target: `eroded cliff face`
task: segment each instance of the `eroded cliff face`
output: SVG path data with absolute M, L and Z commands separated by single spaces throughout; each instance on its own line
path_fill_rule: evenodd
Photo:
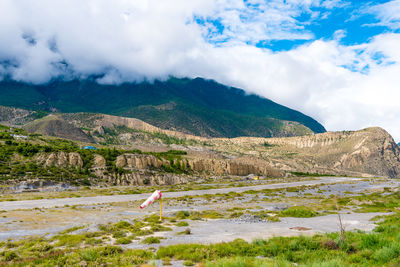
M 343 175 L 381 176 L 395 178 L 400 178 L 400 151 L 398 146 L 390 135 L 384 130 L 377 127 L 356 131 L 330 132 L 308 136 L 283 138 L 240 138 L 219 140 L 217 144 L 222 149 L 229 149 L 226 147 L 239 147 L 240 151 L 248 154 L 257 152 L 268 161 L 270 161 L 271 165 L 282 170 L 291 171 L 297 171 L 315 173 L 325 173 Z
M 65 167 L 82 167 L 83 165 L 83 161 L 81 157 L 78 153 L 73 152 L 69 153 L 63 152 L 56 152 L 52 153 L 42 153 L 37 157 L 37 161 L 42 164 L 46 167 L 50 166 Z
M 235 160 L 225 159 L 199 158 L 186 158 L 179 160 L 174 160 L 172 163 L 173 166 L 178 166 L 182 170 L 191 171 L 197 173 L 203 173 L 213 175 L 234 175 L 243 176 L 253 174 L 275 177 L 282 177 L 283 173 L 280 171 L 271 167 L 265 162 L 254 161 L 251 163 L 245 159 L 233 159 Z M 159 159 L 154 156 L 150 155 L 125 154 L 118 157 L 116 161 L 116 166 L 122 168 L 133 170 L 141 170 L 151 168 L 160 168 L 164 166 L 171 166 L 171 162 L 166 160 Z
M 114 165 L 120 169 L 119 173 L 111 173 L 106 161 L 102 156 L 94 154 L 93 163 L 90 168 L 99 181 L 103 180 L 113 184 L 127 184 L 131 185 L 154 184 L 173 184 L 188 181 L 188 177 L 197 175 L 220 176 L 228 175 L 239 176 L 245 176 L 251 174 L 273 177 L 281 177 L 291 172 L 298 172 L 328 174 L 369 177 L 378 176 L 400 178 L 400 151 L 398 146 L 387 132 L 380 128 L 369 128 L 359 131 L 333 132 L 308 136 L 284 138 L 256 138 L 208 139 L 213 149 L 208 152 L 204 151 L 192 151 L 188 154 L 172 161 L 147 154 L 123 154 L 117 157 Z M 57 152 L 57 153 L 42 153 L 36 159 L 45 166 L 74 167 L 83 167 L 83 161 L 78 153 Z M 185 176 L 181 173 L 191 174 Z
M 116 166 L 120 168 L 137 169 L 139 170 L 151 168 L 159 168 L 163 166 L 164 165 L 169 165 L 169 161 L 159 159 L 152 155 L 132 154 L 125 154 L 118 156 L 116 160 Z
M 118 156 L 114 165 L 124 171 L 114 172 L 107 167 L 107 161 L 101 155 L 93 154 L 93 163 L 90 168 L 92 172 L 96 177 L 92 182 L 99 183 L 104 183 L 112 185 L 167 185 L 185 183 L 196 178 L 196 175 L 211 175 L 222 176 L 226 175 L 243 176 L 253 174 L 274 177 L 282 177 L 284 173 L 267 165 L 266 162 L 254 160 L 250 162 L 248 159 L 233 159 L 189 158 L 176 159 L 171 161 L 146 154 L 125 154 Z M 65 168 L 72 167 L 76 168 L 84 166 L 81 156 L 77 153 L 72 153 L 58 152 L 56 153 L 42 153 L 36 159 L 36 161 L 46 167 L 53 166 Z M 184 173 L 169 173 L 164 170 L 169 167 L 177 168 Z

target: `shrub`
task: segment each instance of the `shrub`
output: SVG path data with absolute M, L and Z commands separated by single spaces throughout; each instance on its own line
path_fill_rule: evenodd
M 107 246 L 102 248 L 101 248 L 100 252 L 102 256 L 113 256 L 119 254 L 123 252 L 122 248 L 115 246 Z
M 4 254 L 4 260 L 7 261 L 11 261 L 19 258 L 19 256 L 13 251 L 6 251 Z
M 115 231 L 112 236 L 115 238 L 121 238 L 126 236 L 126 232 L 121 230 L 117 230 L 119 231 Z
M 389 246 L 384 247 L 380 249 L 375 252 L 374 257 L 378 262 L 385 263 L 400 256 L 400 244 L 396 243 L 394 243 Z
M 100 255 L 98 251 L 99 250 L 91 249 L 87 249 L 89 250 L 82 251 L 80 254 L 81 259 L 87 261 L 95 261 Z
M 132 242 L 130 238 L 124 237 L 117 239 L 116 242 L 118 244 L 130 244 Z
M 179 219 L 184 219 L 189 217 L 190 216 L 190 212 L 188 211 L 178 211 L 175 215 L 176 218 Z
M 55 237 L 55 239 L 59 239 L 58 240 L 57 246 L 64 246 L 71 247 L 75 247 L 81 244 L 86 238 L 84 235 L 71 235 L 65 234 L 67 235 L 60 235 Z
M 184 221 L 181 221 L 177 223 L 176 226 L 181 227 L 189 226 L 189 223 L 188 223 Z
M 318 215 L 319 214 L 315 212 L 311 209 L 307 207 L 301 206 L 294 206 L 280 212 L 280 215 L 284 217 L 288 217 L 305 218 L 314 217 Z
M 331 239 L 327 239 L 329 240 L 322 241 L 322 243 L 323 247 L 324 247 L 331 250 L 335 250 L 339 248 L 338 244 L 333 240 Z
M 193 266 L 196 264 L 194 262 L 190 260 L 187 260 L 183 262 L 183 265 L 186 266 Z
M 156 237 L 150 236 L 152 237 L 148 237 L 141 241 L 141 243 L 146 244 L 151 244 L 160 243 L 160 239 L 157 237 Z

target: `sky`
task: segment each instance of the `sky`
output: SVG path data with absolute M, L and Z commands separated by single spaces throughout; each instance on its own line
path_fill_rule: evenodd
M 373 126 L 383 127 L 398 141 L 400 141 L 400 16 L 400 0 L 383 1 L 307 0 L 150 0 L 0 0 L 0 80 L 6 78 L 36 84 L 43 84 L 55 79 L 84 79 L 90 76 L 97 76 L 99 83 L 109 84 L 161 80 L 171 77 L 203 77 L 268 98 L 278 103 L 300 111 L 315 118 L 330 131 L 355 130 Z

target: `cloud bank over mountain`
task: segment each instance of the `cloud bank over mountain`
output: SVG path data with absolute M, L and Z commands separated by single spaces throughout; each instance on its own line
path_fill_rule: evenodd
M 398 87 L 400 83 L 400 15 L 400 1 L 376 1 L 372 4 L 359 4 L 363 1 L 317 0 L 300 1 L 296 0 L 279 1 L 241 0 L 134 0 L 84 0 L 2 0 L 0 6 L 0 79 L 6 78 L 38 84 L 45 83 L 54 78 L 73 79 L 97 75 L 99 83 L 139 82 L 145 80 L 166 79 L 170 76 L 183 77 L 205 77 L 267 97 L 279 103 L 301 111 L 319 120 L 329 130 L 357 129 L 370 126 L 381 126 L 388 130 L 395 138 L 400 139 L 400 91 Z

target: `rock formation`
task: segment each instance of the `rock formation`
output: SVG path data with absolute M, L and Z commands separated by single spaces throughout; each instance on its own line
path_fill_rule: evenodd
M 66 167 L 70 166 L 73 167 L 81 167 L 83 166 L 83 162 L 81 156 L 77 153 L 73 152 L 69 153 L 63 152 L 54 152 L 52 153 L 42 153 L 37 157 L 37 161 L 47 167 L 49 166 Z
M 275 167 L 285 171 L 317 173 L 326 173 L 330 174 L 362 176 L 381 176 L 395 178 L 400 178 L 400 152 L 399 147 L 388 133 L 384 130 L 377 127 L 356 131 L 330 132 L 308 136 L 281 138 L 249 138 L 219 139 L 214 142 L 221 150 L 228 150 L 234 147 L 242 153 L 253 154 L 258 153 Z
M 284 174 L 278 170 L 271 167 L 264 162 L 250 163 L 243 160 L 234 160 L 202 158 L 184 158 L 184 159 L 172 161 L 175 166 L 179 165 L 181 169 L 198 173 L 204 173 L 212 175 L 232 175 L 245 176 L 251 174 L 256 174 L 268 176 L 280 177 Z M 163 166 L 170 166 L 172 162 L 165 160 L 159 159 L 152 155 L 132 154 L 125 154 L 118 157 L 116 161 L 116 166 L 122 168 L 133 170 L 142 170 L 152 168 L 160 168 Z

